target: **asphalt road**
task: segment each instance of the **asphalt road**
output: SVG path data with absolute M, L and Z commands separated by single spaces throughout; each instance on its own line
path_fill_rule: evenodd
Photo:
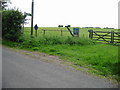
M 42 61 L 39 59 L 29 57 L 25 55 L 23 55 L 14 51 L 4 47 L 2 51 L 2 61 L 3 75 L 2 82 L 3 88 L 110 88 L 115 87 L 107 81 L 103 79 L 97 78 L 96 77 L 85 74 L 79 71 L 72 71 L 59 66 L 60 65 L 55 65 L 51 63 L 47 63 Z
M 0 44 L 0 89 L 2 89 L 2 46 Z

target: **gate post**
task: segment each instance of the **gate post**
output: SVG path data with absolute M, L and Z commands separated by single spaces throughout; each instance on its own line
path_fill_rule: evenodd
M 92 39 L 93 37 L 93 30 L 88 30 L 89 34 L 89 38 Z

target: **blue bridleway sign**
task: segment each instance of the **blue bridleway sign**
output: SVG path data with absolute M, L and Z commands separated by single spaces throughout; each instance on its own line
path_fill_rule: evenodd
M 79 28 L 73 28 L 73 31 L 74 35 L 79 36 Z

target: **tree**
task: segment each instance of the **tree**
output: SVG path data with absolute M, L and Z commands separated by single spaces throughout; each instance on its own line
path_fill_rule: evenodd
M 2 13 L 2 35 L 3 39 L 5 39 L 13 41 L 18 41 L 19 39 L 22 34 L 22 25 L 24 22 L 24 15 L 21 13 L 23 12 L 21 12 L 17 9 L 18 10 L 11 9 L 13 10 L 3 10 Z
M 12 2 L 10 0 L 0 0 L 0 6 L 3 10 L 4 9 L 9 5 L 7 4 Z
M 58 25 L 58 27 L 63 27 L 63 25 Z
M 23 17 L 24 24 L 29 23 L 25 21 L 29 20 L 25 18 L 28 16 L 32 16 L 32 14 L 24 12 L 24 16 L 23 14 L 24 19 Z
M 25 18 L 28 16 L 32 16 L 32 14 L 24 12 L 23 19 L 23 25 L 22 23 L 23 27 L 23 32 L 24 30 L 24 24 L 25 24 L 29 23 L 25 21 L 29 20 Z

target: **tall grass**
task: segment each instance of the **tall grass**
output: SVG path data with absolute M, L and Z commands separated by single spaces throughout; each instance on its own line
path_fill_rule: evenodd
M 66 37 L 62 38 L 64 37 L 54 36 L 42 36 L 44 37 L 35 38 L 37 37 L 29 38 L 28 40 L 28 38 L 24 40 L 25 41 L 21 44 L 25 45 L 25 44 L 33 47 L 36 46 L 47 44 L 48 45 L 64 44 L 75 45 L 87 45 L 94 44 L 94 41 L 84 38 L 70 37 Z

